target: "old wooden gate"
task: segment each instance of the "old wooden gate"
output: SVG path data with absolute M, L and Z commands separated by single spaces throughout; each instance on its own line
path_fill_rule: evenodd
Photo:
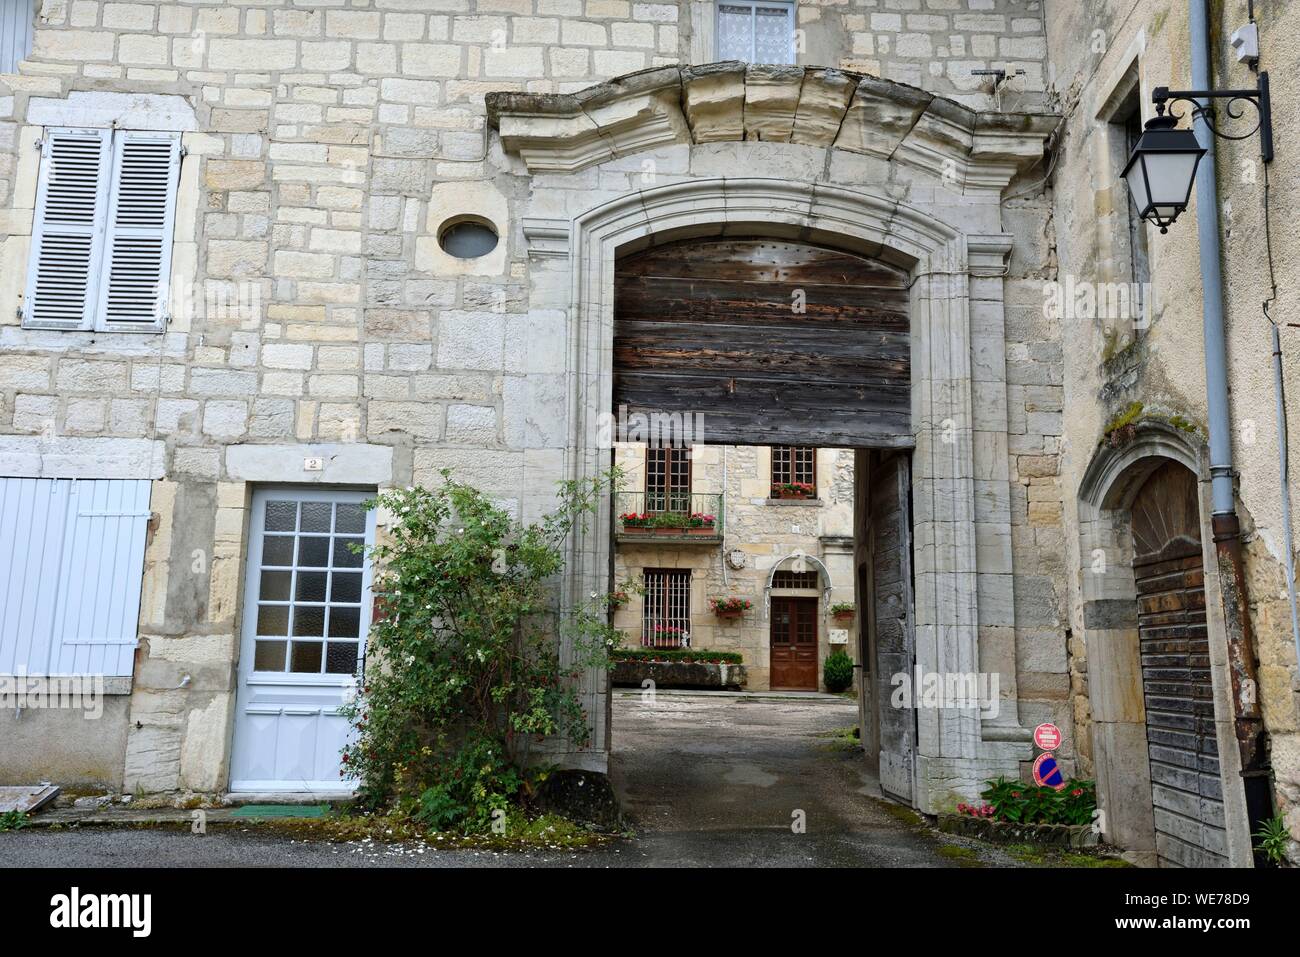
M 870 456 L 868 542 L 871 572 L 869 643 L 873 651 L 875 718 L 878 724 L 880 784 L 884 792 L 909 803 L 912 798 L 917 733 L 913 678 L 916 657 L 913 606 L 913 584 L 910 496 L 911 482 L 909 456 L 898 454 L 883 456 L 876 454 Z M 903 688 L 913 692 L 898 699 L 898 676 L 904 676 Z
M 617 270 L 614 333 L 614 412 L 625 406 L 630 414 L 698 413 L 703 416 L 704 441 L 723 444 L 782 444 L 852 447 L 909 447 L 911 443 L 907 273 L 902 269 L 863 257 L 804 244 L 763 239 L 711 238 L 682 241 L 653 247 L 620 259 Z
M 1203 562 L 1196 481 L 1192 473 L 1179 463 L 1169 463 L 1156 470 L 1139 492 L 1133 506 L 1134 566 L 1139 606 L 1139 639 L 1158 861 L 1163 866 L 1227 866 L 1226 835 L 1207 636 Z

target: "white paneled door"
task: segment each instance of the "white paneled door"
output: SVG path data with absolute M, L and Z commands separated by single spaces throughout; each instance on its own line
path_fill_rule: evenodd
M 354 785 L 341 774 L 340 751 L 349 738 L 350 726 L 338 710 L 351 696 L 364 663 L 365 639 L 371 618 L 370 564 L 357 550 L 374 542 L 374 514 L 361 504 L 375 493 L 310 489 L 259 489 L 252 501 L 231 785 L 235 792 L 349 792 Z

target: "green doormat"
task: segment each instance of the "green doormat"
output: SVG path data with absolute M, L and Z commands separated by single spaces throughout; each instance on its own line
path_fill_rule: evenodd
M 291 805 L 252 804 L 240 806 L 231 813 L 231 817 L 238 818 L 318 818 L 326 816 L 329 812 L 329 805 Z

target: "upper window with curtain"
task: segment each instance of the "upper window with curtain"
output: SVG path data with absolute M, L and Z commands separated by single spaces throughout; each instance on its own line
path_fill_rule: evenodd
M 795 64 L 795 4 L 768 0 L 718 0 L 716 34 L 718 60 L 739 60 L 751 63 L 774 64 Z
M 25 328 L 157 332 L 166 325 L 176 198 L 181 157 L 179 133 L 126 130 L 46 128 L 43 133 L 32 241 L 22 319 Z

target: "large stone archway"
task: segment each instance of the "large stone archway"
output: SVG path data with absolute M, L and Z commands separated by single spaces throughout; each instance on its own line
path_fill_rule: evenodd
M 1203 449 L 1178 429 L 1156 420 L 1138 423 L 1134 437 L 1117 449 L 1103 444 L 1091 460 L 1080 485 L 1078 505 L 1080 553 L 1079 576 L 1083 616 L 1082 645 L 1087 679 L 1092 758 L 1095 770 L 1103 836 L 1143 864 L 1156 864 L 1157 831 L 1152 800 L 1152 783 L 1140 648 L 1138 587 L 1134 567 L 1133 504 L 1153 475 L 1173 463 L 1190 473 L 1204 490 L 1195 506 L 1199 522 L 1216 736 L 1227 834 L 1227 859 L 1232 866 L 1251 866 L 1251 848 L 1227 668 L 1227 643 L 1221 603 L 1214 598 L 1221 593 L 1208 506 L 1208 472 Z
M 925 673 L 997 673 L 1001 700 L 996 716 L 982 718 L 978 708 L 921 710 L 918 714 L 915 805 L 933 812 L 976 794 L 984 778 L 1015 774 L 1030 753 L 1029 734 L 1018 718 L 1002 283 L 1014 237 L 1001 231 L 1000 190 L 1038 155 L 1053 118 L 982 115 L 908 87 L 871 78 L 811 69 L 783 79 L 791 92 L 782 109 L 781 142 L 745 142 L 764 112 L 754 110 L 755 97 L 772 95 L 772 80 L 732 63 L 711 67 L 648 71 L 570 98 L 499 94 L 490 103 L 506 151 L 518 156 L 530 181 L 531 211 L 521 222 L 530 257 L 530 308 L 564 314 L 566 325 L 565 472 L 571 480 L 598 475 L 609 454 L 601 432 L 612 398 L 615 265 L 620 254 L 689 237 L 741 235 L 791 239 L 875 258 L 907 270 L 909 289 L 916 660 Z M 609 572 L 609 515 L 574 537 L 568 595 L 573 602 L 605 587 Z M 605 770 L 608 699 L 603 675 L 592 675 L 583 691 L 595 731 L 590 749 L 556 756 L 566 763 Z M 648 187 L 609 192 L 582 186 L 636 171 L 642 150 L 655 164 Z M 725 148 L 727 168 L 743 168 L 753 175 L 707 175 Z M 846 155 L 867 165 L 831 172 Z

